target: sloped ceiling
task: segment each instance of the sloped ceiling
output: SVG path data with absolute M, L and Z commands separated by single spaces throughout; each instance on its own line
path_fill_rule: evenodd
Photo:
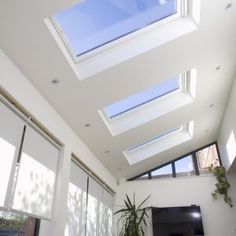
M 201 8 L 201 20 L 199 29 L 193 32 L 157 48 L 97 74 L 83 81 L 79 80 L 52 36 L 45 24 L 44 19 L 61 9 L 76 3 L 72 0 L 49 1 L 9 0 L 0 2 L 0 46 L 42 94 L 94 153 L 117 178 L 128 178 L 182 155 L 192 150 L 216 140 L 233 79 L 235 74 L 236 56 L 236 7 L 235 3 L 226 11 L 226 5 L 230 2 L 225 0 L 217 1 L 212 0 L 202 1 Z M 196 68 L 198 72 L 196 98 L 193 103 L 117 136 L 112 137 L 98 114 L 98 110 L 116 101 L 156 84 L 160 81 L 192 68 Z M 155 136 L 164 131 L 178 126 L 191 120 L 195 122 L 193 139 L 185 143 L 170 149 L 144 161 L 130 167 L 122 152 L 128 147 Z M 51 86 L 51 79 L 60 79 L 60 84 L 56 86 Z M 90 127 L 85 126 L 90 123 Z

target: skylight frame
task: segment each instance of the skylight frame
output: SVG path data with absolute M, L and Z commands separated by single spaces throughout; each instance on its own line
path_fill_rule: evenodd
M 65 34 L 60 26 L 54 18 L 54 15 L 50 16 L 49 19 L 55 29 L 66 49 L 73 60 L 74 63 L 77 64 L 80 62 L 84 61 L 108 50 L 111 50 L 112 48 L 116 48 L 127 42 L 136 38 L 163 25 L 181 17 L 187 16 L 188 12 L 188 7 L 187 0 L 176 0 L 177 2 L 177 13 L 176 13 L 151 24 L 145 27 L 130 33 L 112 41 L 98 47 L 79 56 L 76 56 L 73 52 L 73 50 L 69 44 Z
M 103 109 L 108 105 L 105 104 L 97 111 L 102 120 L 112 136 L 116 136 L 146 123 L 171 112 L 195 101 L 196 95 L 197 73 L 198 71 L 194 68 L 186 71 L 180 74 L 184 77 L 182 88 L 182 91 L 175 91 L 169 95 L 161 97 L 143 105 L 112 119 L 110 119 L 104 114 Z
M 105 111 L 105 108 L 102 109 L 103 116 L 105 117 L 105 118 L 109 123 L 115 120 L 121 119 L 126 116 L 132 113 L 134 113 L 141 109 L 145 109 L 145 107 L 152 105 L 152 104 L 162 100 L 166 99 L 171 96 L 173 96 L 179 93 L 187 91 L 189 85 L 188 84 L 188 77 L 187 73 L 189 72 L 186 72 L 179 74 L 180 84 L 180 88 L 178 89 L 176 89 L 165 94 L 148 101 L 141 104 L 132 108 L 128 109 L 125 111 L 111 117 L 108 116 Z M 136 94 L 132 94 L 131 96 L 135 95 Z
M 151 139 L 149 139 L 140 144 L 131 146 L 127 148 L 122 152 L 124 156 L 128 162 L 129 165 L 133 165 L 142 162 L 170 149 L 183 143 L 188 141 L 193 138 L 194 128 L 194 121 L 190 121 L 190 122 L 185 123 L 176 127 L 175 129 L 169 130 L 167 135 L 163 135 L 159 138 L 155 139 L 155 137 Z
M 143 142 L 130 147 L 127 150 L 127 152 L 131 152 L 139 150 L 141 148 L 143 148 L 153 143 L 160 141 L 160 140 L 165 138 L 176 133 L 177 132 L 181 131 L 185 129 L 185 125 L 181 125 L 177 127 L 162 133 L 147 140 L 143 141 Z

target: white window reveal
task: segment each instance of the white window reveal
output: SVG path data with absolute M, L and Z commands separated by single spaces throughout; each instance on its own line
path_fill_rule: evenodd
M 165 80 L 161 81 L 152 87 L 150 87 L 129 96 L 106 106 L 100 110 L 98 112 L 111 134 L 113 136 L 115 136 L 155 119 L 159 117 L 182 107 L 193 102 L 195 97 L 196 87 L 197 73 L 196 69 L 191 69 L 191 70 L 174 76 Z

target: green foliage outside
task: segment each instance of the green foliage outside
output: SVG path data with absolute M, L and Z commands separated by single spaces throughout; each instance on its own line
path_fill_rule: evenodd
M 3 230 L 9 230 L 7 229 L 18 231 L 24 231 L 24 230 L 26 226 L 26 221 L 25 217 L 19 216 L 15 216 L 10 218 L 4 217 L 0 217 L 0 231 Z

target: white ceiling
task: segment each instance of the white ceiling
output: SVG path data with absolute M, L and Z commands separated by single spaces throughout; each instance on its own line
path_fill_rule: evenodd
M 235 1 L 230 9 L 224 10 L 229 0 L 203 0 L 201 6 L 201 20 L 199 29 L 189 34 L 102 72 L 82 81 L 78 79 L 45 24 L 44 19 L 61 9 L 76 2 L 71 0 L 50 1 L 46 0 L 37 1 L 23 0 L 9 0 L 0 2 L 0 46 L 10 57 L 35 86 L 64 119 L 91 149 L 94 153 L 117 178 L 129 178 L 199 147 L 216 140 L 233 79 L 235 74 L 236 64 L 236 5 Z M 118 100 L 156 84 L 160 81 L 178 73 L 183 72 L 195 67 L 198 71 L 196 99 L 193 103 L 117 136 L 112 137 L 98 114 L 98 110 Z M 194 136 L 192 140 L 130 167 L 122 152 L 126 148 L 157 135 L 162 132 L 178 126 L 191 120 L 195 121 Z M 60 79 L 61 83 L 57 86 L 51 86 L 51 80 L 55 78 Z M 87 123 L 92 125 L 88 128 L 84 127 Z M 214 103 L 214 108 L 208 107 Z M 220 70 L 215 69 L 220 65 Z M 110 151 L 107 155 L 106 150 Z

